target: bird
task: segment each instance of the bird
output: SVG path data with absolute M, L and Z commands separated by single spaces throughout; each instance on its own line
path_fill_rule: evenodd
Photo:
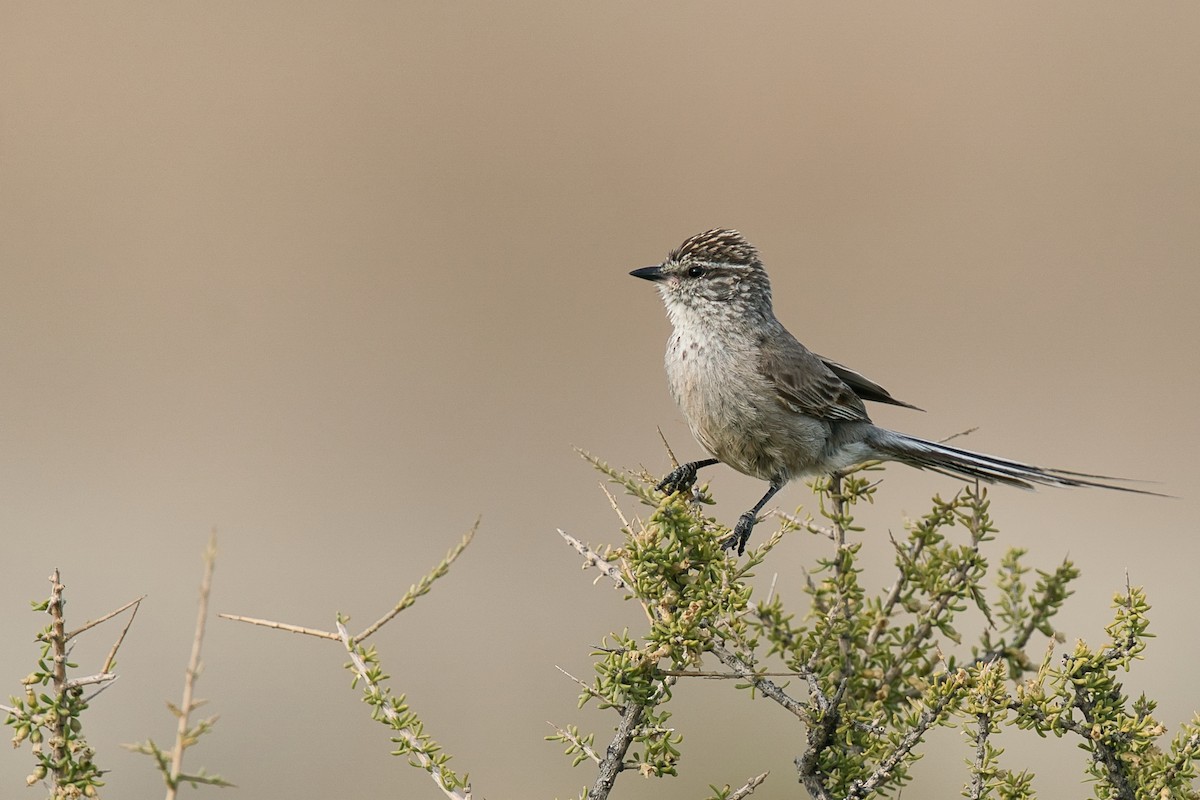
M 691 489 L 699 469 L 721 463 L 770 485 L 755 507 L 742 514 L 723 547 L 742 553 L 762 508 L 792 479 L 837 474 L 869 461 L 892 461 L 957 477 L 1030 489 L 1036 485 L 1092 487 L 1161 496 L 1157 493 L 1113 484 L 1125 479 L 1037 466 L 927 440 L 874 425 L 867 411 L 866 401 L 920 410 L 857 371 L 807 349 L 774 315 L 770 282 L 758 251 L 738 230 L 718 228 L 689 237 L 661 263 L 633 270 L 630 275 L 656 284 L 673 329 L 666 346 L 665 365 L 670 391 L 696 440 L 712 457 L 677 465 L 655 488 L 668 494 Z

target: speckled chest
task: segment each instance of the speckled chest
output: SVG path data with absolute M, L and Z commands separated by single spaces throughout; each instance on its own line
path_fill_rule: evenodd
M 695 433 L 702 438 L 712 438 L 715 428 L 727 428 L 732 424 L 752 422 L 761 412 L 748 398 L 761 395 L 760 377 L 757 366 L 757 356 L 752 344 L 741 337 L 716 337 L 701 329 L 693 332 L 675 331 L 668 341 L 665 363 L 671 392 Z

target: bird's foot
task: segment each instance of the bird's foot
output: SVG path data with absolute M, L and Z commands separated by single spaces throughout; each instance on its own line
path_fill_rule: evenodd
M 669 495 L 678 492 L 689 491 L 696 481 L 698 466 L 694 463 L 686 463 L 677 467 L 656 485 L 656 489 Z
M 722 549 L 736 549 L 739 556 L 744 554 L 745 547 L 752 530 L 758 520 L 754 512 L 748 511 L 741 515 L 733 531 L 721 544 Z

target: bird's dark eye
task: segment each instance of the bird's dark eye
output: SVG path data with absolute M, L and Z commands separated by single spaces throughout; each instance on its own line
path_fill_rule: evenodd
M 704 275 L 705 271 L 703 267 L 697 266 L 693 266 L 688 269 L 686 274 L 692 278 L 698 278 Z

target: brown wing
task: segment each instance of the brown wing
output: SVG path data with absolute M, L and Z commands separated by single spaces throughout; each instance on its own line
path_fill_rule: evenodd
M 921 411 L 925 410 L 914 405 L 894 398 L 886 389 L 857 372 L 847 367 L 822 356 L 818 356 L 828 369 L 849 386 L 858 396 L 864 400 L 890 404 Z
M 780 400 L 795 412 L 830 421 L 870 421 L 863 401 L 847 383 L 820 357 L 814 354 L 787 333 L 772 338 L 771 347 L 764 347 L 760 352 L 760 367 L 764 375 L 773 382 Z

